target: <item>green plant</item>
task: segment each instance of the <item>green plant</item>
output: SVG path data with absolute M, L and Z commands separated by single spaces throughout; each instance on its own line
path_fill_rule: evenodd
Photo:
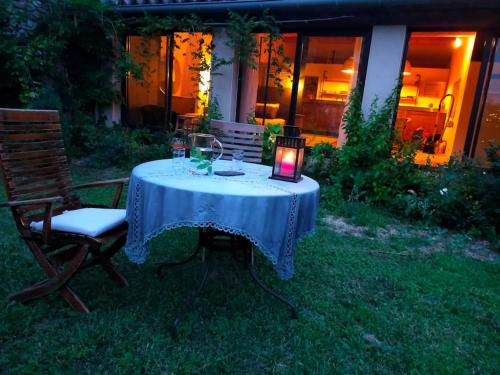
M 264 49 L 263 53 L 270 54 L 271 57 L 269 70 L 266 70 L 267 79 L 271 81 L 278 90 L 283 90 L 283 75 L 288 74 L 287 79 L 291 79 L 292 71 L 292 61 L 285 53 L 284 47 L 283 43 L 279 43 L 283 40 L 277 21 L 266 8 L 261 17 L 251 16 L 230 11 L 228 14 L 228 20 L 226 26 L 226 33 L 228 37 L 227 45 L 236 51 L 235 59 L 239 62 L 243 62 L 253 69 L 258 69 L 260 54 L 256 37 L 257 33 L 263 33 L 263 43 Z
M 399 139 L 399 134 L 392 126 L 393 117 L 396 109 L 398 93 L 400 88 L 399 84 L 381 106 L 378 105 L 378 99 L 374 100 L 366 117 L 363 114 L 361 106 L 361 94 L 359 89 L 354 89 L 351 95 L 348 106 L 343 118 L 343 125 L 347 140 L 338 153 L 338 173 L 336 177 L 340 180 L 346 197 L 353 199 L 377 203 L 388 204 L 399 194 L 410 189 L 417 189 L 422 182 L 422 176 L 420 170 L 413 164 L 417 145 L 405 143 Z
M 247 116 L 246 122 L 249 124 L 257 125 L 257 122 L 255 114 L 255 109 L 252 109 Z
M 220 108 L 219 103 L 216 97 L 212 96 L 209 101 L 208 105 L 205 112 L 200 121 L 200 126 L 199 131 L 205 133 L 210 133 L 211 129 L 210 125 L 212 120 L 221 120 L 223 117 Z
M 147 161 L 159 159 L 163 159 L 169 156 L 171 135 L 165 132 L 160 132 L 152 133 L 145 129 L 130 130 L 125 128 L 119 127 L 110 129 L 103 127 L 96 127 L 95 133 L 88 139 L 85 145 L 90 151 L 90 165 L 102 167 L 118 166 L 128 168 Z
M 92 128 L 95 124 L 94 117 L 96 106 L 108 104 L 114 100 L 120 101 L 119 81 L 130 71 L 139 74 L 141 67 L 135 64 L 125 50 L 121 42 L 126 26 L 120 15 L 115 12 L 108 12 L 108 6 L 97 0 L 63 0 L 45 2 L 40 12 L 32 13 L 33 2 L 25 2 L 20 6 L 10 6 L 4 1 L 0 6 L 0 73 L 3 77 L 0 81 L 0 104 L 5 105 L 57 109 L 61 111 L 65 130 L 66 147 L 74 154 L 82 154 L 85 150 L 86 132 L 93 133 L 93 129 L 82 129 L 83 126 Z M 31 29 L 25 27 L 33 17 L 35 21 Z
M 273 163 L 272 157 L 273 158 L 274 147 L 276 139 L 276 136 L 282 134 L 282 126 L 277 124 L 269 123 L 265 128 L 263 136 L 263 161 L 266 163 Z
M 305 158 L 304 165 L 304 172 L 312 177 L 319 180 L 321 182 L 328 183 L 331 181 L 331 177 L 338 172 L 339 164 L 338 155 L 338 151 L 331 143 L 325 142 L 321 142 L 321 143 L 314 145 L 309 155 Z
M 212 163 L 210 159 L 209 161 L 207 156 L 202 154 L 199 150 L 195 148 L 195 149 L 191 150 L 191 154 L 190 161 L 196 165 L 196 169 L 200 171 L 200 173 L 205 173 L 202 171 L 206 170 L 207 175 L 212 175 Z

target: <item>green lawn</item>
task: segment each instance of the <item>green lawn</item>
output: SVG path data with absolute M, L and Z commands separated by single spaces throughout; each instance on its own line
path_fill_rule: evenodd
M 317 234 L 299 243 L 296 252 L 296 276 L 289 282 L 280 281 L 271 267 L 262 257 L 258 258 L 262 278 L 300 305 L 299 319 L 291 320 L 286 309 L 267 296 L 250 281 L 248 275 L 223 254 L 217 255 L 218 267 L 211 274 L 208 285 L 194 309 L 181 324 L 177 342 L 170 338 L 168 328 L 185 294 L 200 276 L 199 262 L 169 271 L 162 280 L 155 276 L 155 263 L 167 258 L 179 258 L 195 245 L 196 230 L 184 229 L 166 233 L 153 242 L 152 255 L 144 265 L 134 265 L 122 253 L 114 259 L 131 284 L 128 288 L 118 289 L 99 268 L 80 274 L 72 285 L 89 304 L 92 312 L 86 315 L 75 312 L 56 294 L 25 306 L 6 300 L 8 294 L 42 278 L 42 273 L 24 244 L 19 240 L 9 210 L 0 209 L 0 373 L 11 374 L 40 373 L 87 374 L 173 374 L 192 373 L 215 374 L 250 374 L 415 373 L 498 373 L 500 366 L 500 264 L 497 254 L 490 252 L 485 244 L 459 234 L 450 234 L 436 228 L 419 228 L 399 223 L 385 213 L 357 205 L 348 205 L 337 211 L 347 217 L 341 218 L 323 209 L 318 220 Z M 125 176 L 128 172 L 79 170 L 74 180 L 82 181 Z M 112 190 L 86 192 L 85 200 L 111 201 Z M 6 200 L 2 190 L 0 201 Z

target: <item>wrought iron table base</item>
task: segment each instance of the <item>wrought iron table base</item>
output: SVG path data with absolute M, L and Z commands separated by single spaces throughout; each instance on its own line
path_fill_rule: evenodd
M 200 230 L 198 244 L 194 252 L 184 260 L 177 262 L 164 262 L 160 264 L 157 269 L 157 274 L 161 277 L 163 268 L 173 267 L 185 264 L 195 259 L 196 255 L 202 250 L 203 275 L 201 281 L 185 299 L 180 309 L 177 314 L 171 327 L 171 337 L 177 338 L 177 328 L 185 314 L 195 301 L 207 282 L 210 269 L 209 264 L 209 259 L 212 252 L 221 251 L 231 251 L 237 260 L 236 255 L 236 250 L 243 250 L 244 254 L 243 261 L 248 270 L 253 281 L 263 290 L 287 306 L 290 310 L 292 319 L 296 319 L 298 315 L 296 307 L 284 297 L 274 291 L 260 280 L 256 274 L 254 268 L 255 263 L 254 250 L 254 246 L 249 241 L 242 237 L 231 235 L 225 235 L 226 239 L 221 240 L 214 239 L 218 232 Z M 223 248 L 229 244 L 229 249 Z M 214 245 L 219 243 L 220 247 Z M 234 245 L 239 245 L 237 249 Z M 229 240 L 226 238 L 230 236 Z

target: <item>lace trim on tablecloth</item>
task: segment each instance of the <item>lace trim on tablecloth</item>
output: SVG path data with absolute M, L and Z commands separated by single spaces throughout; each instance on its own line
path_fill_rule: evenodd
M 275 189 L 286 193 L 290 195 L 290 202 L 285 241 L 285 246 L 281 250 L 277 258 L 271 250 L 267 248 L 257 239 L 246 231 L 211 221 L 196 221 L 192 220 L 166 224 L 151 233 L 141 235 L 142 209 L 142 192 L 140 178 L 136 183 L 134 189 L 134 204 L 132 229 L 134 237 L 133 240 L 130 236 L 125 249 L 127 257 L 132 261 L 140 264 L 144 262 L 149 254 L 149 241 L 165 231 L 183 227 L 212 228 L 244 237 L 260 249 L 265 256 L 272 262 L 279 277 L 283 279 L 288 279 L 292 277 L 294 272 L 293 258 L 295 245 L 298 241 L 314 232 L 314 230 L 301 234 L 295 238 L 296 233 L 298 202 L 298 195 L 280 186 L 275 185 L 267 176 L 268 172 L 255 176 L 250 175 L 246 178 L 241 178 L 235 179 L 231 177 L 226 177 L 214 175 L 210 176 L 185 176 L 163 170 L 157 171 L 152 171 L 143 177 L 171 177 L 182 178 L 184 177 L 205 179 L 230 180 L 256 187 L 263 187 Z

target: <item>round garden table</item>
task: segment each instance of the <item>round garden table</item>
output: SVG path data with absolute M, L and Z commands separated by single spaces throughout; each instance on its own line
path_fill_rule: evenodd
M 220 231 L 231 234 L 238 238 L 246 240 L 251 246 L 251 265 L 253 265 L 253 248 L 257 248 L 270 260 L 280 279 L 290 279 L 294 274 L 294 250 L 298 240 L 314 231 L 319 199 L 319 186 L 317 182 L 305 176 L 300 182 L 296 183 L 270 179 L 271 167 L 255 164 L 243 163 L 243 176 L 196 175 L 189 171 L 190 162 L 186 159 L 182 170 L 175 170 L 171 159 L 148 162 L 134 167 L 130 180 L 127 201 L 127 219 L 129 226 L 127 242 L 125 248 L 126 254 L 131 261 L 143 264 L 149 253 L 149 241 L 166 230 L 182 227 L 193 227 L 204 228 L 200 233 Z M 227 171 L 232 169 L 232 161 L 219 160 L 213 163 L 213 171 Z M 259 285 L 282 301 L 291 306 L 284 298 L 275 294 L 255 278 L 250 266 L 252 275 Z M 206 238 L 213 237 L 200 235 L 200 248 L 211 248 Z M 174 264 L 186 263 L 182 261 Z

